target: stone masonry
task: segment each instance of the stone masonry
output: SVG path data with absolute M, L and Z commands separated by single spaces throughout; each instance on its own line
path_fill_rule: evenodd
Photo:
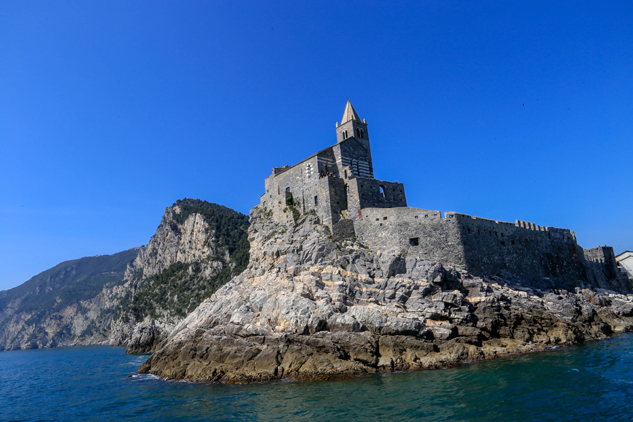
M 284 219 L 287 212 L 300 213 L 315 212 L 322 223 L 330 227 L 335 239 L 356 238 L 371 250 L 431 260 L 463 269 L 479 276 L 506 274 L 528 281 L 540 283 L 556 283 L 565 282 L 570 286 L 590 286 L 619 291 L 632 291 L 629 283 L 617 270 L 613 248 L 605 246 L 584 251 L 577 243 L 574 232 L 567 229 L 537 226 L 533 223 L 517 220 L 513 223 L 474 217 L 455 212 L 445 212 L 408 207 L 403 184 L 374 179 L 367 121 L 359 117 L 350 102 L 347 102 L 341 124 L 336 124 L 337 143 L 307 158 L 296 165 L 274 168 L 272 173 L 265 181 L 266 192 L 261 197 L 261 206 L 271 212 L 273 217 Z

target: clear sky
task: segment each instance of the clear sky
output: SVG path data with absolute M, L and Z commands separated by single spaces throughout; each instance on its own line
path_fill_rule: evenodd
M 375 174 L 378 179 L 404 182 L 409 206 L 449 211 L 512 222 L 516 219 L 575 230 L 580 246 L 612 245 L 617 253 L 633 248 L 633 1 L 494 1 L 333 2 L 262 1 L 5 1 L 0 2 L 0 289 L 11 288 L 64 260 L 116 252 L 148 243 L 166 207 L 182 197 L 199 198 L 247 213 L 257 202 L 272 167 L 294 163 L 336 142 L 335 129 L 348 98 L 369 126 Z

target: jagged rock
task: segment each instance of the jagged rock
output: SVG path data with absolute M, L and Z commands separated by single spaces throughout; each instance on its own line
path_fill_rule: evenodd
M 550 289 L 546 291 L 522 286 L 521 281 L 504 274 L 486 279 L 473 276 L 457 268 L 445 268 L 439 263 L 373 252 L 351 240 L 334 241 L 330 232 L 314 215 L 290 216 L 286 222 L 271 219 L 265 209 L 255 207 L 251 213 L 249 236 L 251 255 L 248 269 L 220 289 L 177 325 L 140 370 L 163 377 L 226 382 L 246 382 L 292 377 L 319 377 L 386 370 L 441 367 L 466 359 L 485 359 L 509 353 L 522 352 L 598 338 L 633 327 L 633 303 L 629 297 L 613 292 L 600 293 L 587 290 Z
M 131 354 L 150 353 L 154 351 L 157 345 L 158 345 L 167 338 L 167 331 L 159 325 L 151 318 L 147 317 L 144 321 L 137 325 L 135 327 L 131 337 L 127 345 L 126 353 Z

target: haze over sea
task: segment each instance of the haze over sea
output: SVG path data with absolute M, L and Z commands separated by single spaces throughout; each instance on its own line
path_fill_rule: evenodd
M 245 385 L 223 385 L 168 381 L 134 373 L 147 356 L 125 355 L 125 348 L 97 347 L 71 348 L 4 352 L 0 354 L 0 421 L 114 420 L 129 419 L 145 421 L 168 420 L 392 420 L 477 421 L 508 420 L 521 421 L 566 420 L 631 420 L 633 416 L 633 334 L 623 334 L 602 341 L 558 349 L 553 351 L 460 365 L 449 369 L 400 373 L 382 373 L 329 381 L 292 381 Z

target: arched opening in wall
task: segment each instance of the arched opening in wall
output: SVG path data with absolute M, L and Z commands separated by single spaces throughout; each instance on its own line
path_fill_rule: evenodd
M 344 176 L 346 180 L 348 178 L 347 171 L 348 170 L 344 170 Z
M 320 205 L 319 204 L 318 196 L 315 196 L 314 199 L 314 205 L 316 206 Z
M 385 195 L 385 189 L 383 185 L 380 185 L 379 188 L 380 194 L 384 199 Z
M 290 187 L 287 187 L 285 191 L 286 199 L 286 205 L 288 206 L 292 206 L 294 205 L 293 196 L 290 190 Z
M 342 136 L 343 140 L 347 139 L 348 135 L 348 131 L 347 130 L 343 130 L 342 132 Z

